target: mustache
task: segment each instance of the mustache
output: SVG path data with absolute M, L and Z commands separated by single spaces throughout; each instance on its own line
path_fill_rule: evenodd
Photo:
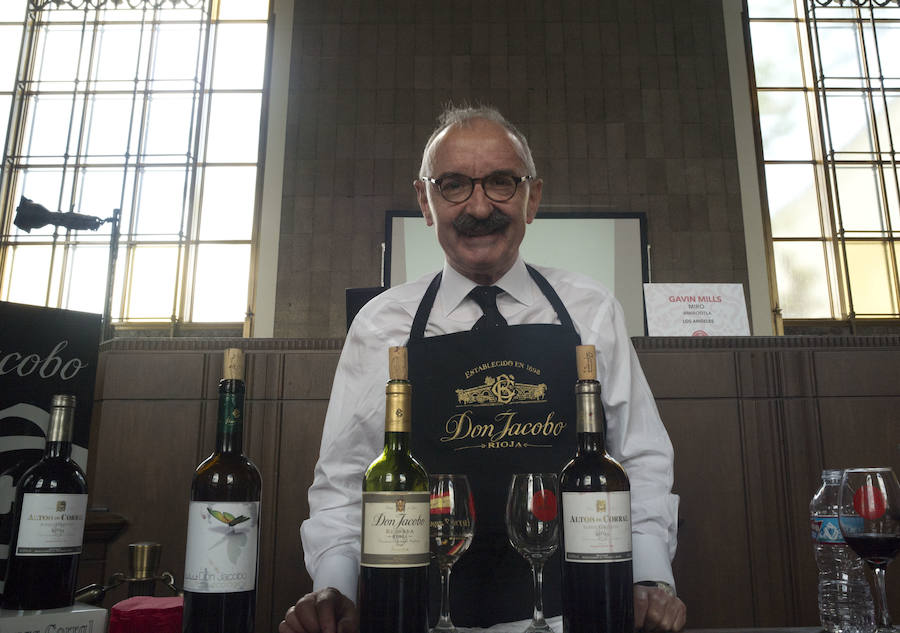
M 497 231 L 505 229 L 512 221 L 510 217 L 497 209 L 495 207 L 489 216 L 483 219 L 477 218 L 467 213 L 461 214 L 455 218 L 452 224 L 458 233 L 464 236 L 470 237 L 487 235 Z

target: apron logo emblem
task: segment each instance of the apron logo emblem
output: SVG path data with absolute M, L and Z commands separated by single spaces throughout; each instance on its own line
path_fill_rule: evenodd
M 480 405 L 484 406 L 497 405 L 506 405 L 512 402 L 524 403 L 533 402 L 542 402 L 546 400 L 547 387 L 545 383 L 536 384 L 518 383 L 512 374 L 501 374 L 495 377 L 486 376 L 483 384 L 466 389 L 456 389 L 458 405 L 463 406 Z

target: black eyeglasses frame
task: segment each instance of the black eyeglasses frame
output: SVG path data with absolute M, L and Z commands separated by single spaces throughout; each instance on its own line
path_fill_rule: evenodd
M 494 176 L 499 175 L 509 176 L 510 175 L 503 172 L 493 172 L 481 178 L 472 178 L 464 174 L 451 174 L 437 178 L 422 176 L 419 180 L 435 185 L 443 198 L 448 202 L 455 204 L 459 204 L 468 200 L 474 192 L 476 184 L 481 184 L 486 197 L 494 202 L 506 202 L 514 197 L 516 194 L 520 183 L 534 180 L 534 176 L 527 175 L 523 176 L 510 176 L 512 178 L 514 185 L 513 191 L 508 197 L 499 199 L 491 196 L 487 189 L 484 185 L 484 181 Z M 447 178 L 452 176 L 466 178 L 470 183 L 470 188 L 467 196 L 459 200 L 452 200 L 447 198 L 441 186 L 442 182 Z

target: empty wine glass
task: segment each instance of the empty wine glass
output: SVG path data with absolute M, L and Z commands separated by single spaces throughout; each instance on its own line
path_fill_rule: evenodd
M 431 552 L 435 556 L 441 575 L 441 603 L 440 614 L 437 624 L 431 631 L 441 633 L 456 633 L 457 631 L 450 618 L 449 589 L 451 567 L 468 548 L 474 536 L 475 518 L 474 503 L 467 477 L 463 475 L 445 474 L 430 475 L 431 497 L 430 528 Z
M 900 629 L 893 628 L 888 610 L 885 588 L 885 571 L 888 564 L 900 550 L 900 485 L 894 472 L 889 468 L 855 468 L 845 470 L 842 478 L 839 501 L 838 520 L 845 542 L 867 563 L 874 573 L 876 588 L 874 592 L 878 633 L 895 632 Z
M 531 564 L 534 586 L 534 607 L 532 621 L 524 633 L 546 633 L 551 631 L 543 616 L 542 593 L 542 572 L 545 561 L 558 549 L 557 490 L 557 477 L 555 473 L 527 473 L 513 475 L 508 492 L 506 510 L 506 522 L 507 532 L 511 545 Z

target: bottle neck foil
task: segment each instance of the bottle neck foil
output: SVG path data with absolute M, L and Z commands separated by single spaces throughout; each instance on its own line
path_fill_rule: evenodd
M 74 422 L 75 400 L 74 396 L 62 396 L 58 395 L 53 397 L 51 406 L 50 419 L 47 435 L 47 443 L 71 443 L 74 430 Z
M 596 433 L 602 436 L 605 432 L 605 420 L 601 398 L 601 388 L 599 382 L 591 380 L 577 381 L 575 388 L 576 398 L 576 433 Z
M 411 386 L 408 381 L 392 380 L 386 386 L 385 433 L 396 432 L 409 433 L 411 429 Z
M 216 451 L 222 453 L 242 453 L 243 418 L 245 386 L 243 380 L 233 379 L 222 379 L 218 387 L 218 417 L 216 441 Z

